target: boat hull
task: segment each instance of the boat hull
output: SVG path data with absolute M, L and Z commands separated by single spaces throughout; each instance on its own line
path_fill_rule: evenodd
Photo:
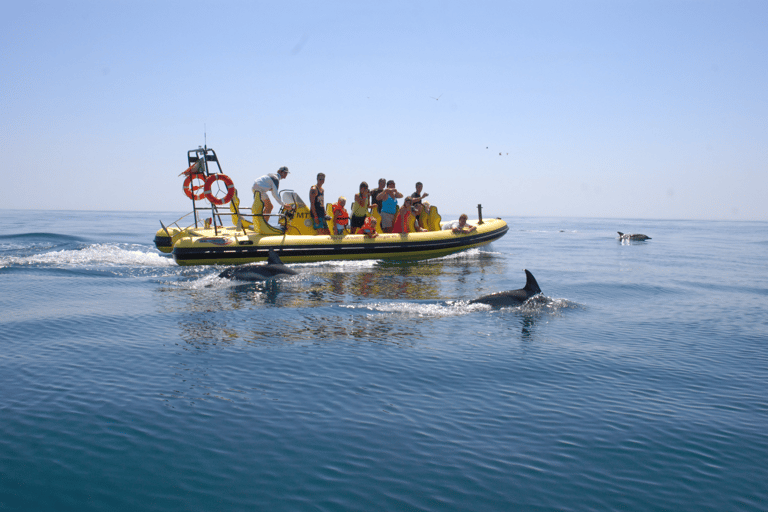
M 490 219 L 477 226 L 477 230 L 468 234 L 455 234 L 448 230 L 403 234 L 382 234 L 372 239 L 359 235 L 271 236 L 256 234 L 246 234 L 232 230 L 195 230 L 195 236 L 182 237 L 174 243 L 171 253 L 176 262 L 181 265 L 242 264 L 266 260 L 270 249 L 276 250 L 283 262 L 313 262 L 335 260 L 357 260 L 374 259 L 404 261 L 420 260 L 440 257 L 487 244 L 502 237 L 508 230 L 507 223 L 500 219 Z

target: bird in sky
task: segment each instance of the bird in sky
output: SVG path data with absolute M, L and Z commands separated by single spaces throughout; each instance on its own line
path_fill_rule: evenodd
M 437 100 L 435 101 L 439 100 L 439 98 L 444 94 L 442 93 L 437 97 L 431 97 L 430 95 L 430 98 Z

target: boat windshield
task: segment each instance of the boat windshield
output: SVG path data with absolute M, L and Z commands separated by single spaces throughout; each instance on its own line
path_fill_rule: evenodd
M 305 204 L 301 199 L 297 193 L 291 190 L 285 190 L 281 192 L 281 200 L 286 204 L 296 204 L 297 208 L 306 206 Z

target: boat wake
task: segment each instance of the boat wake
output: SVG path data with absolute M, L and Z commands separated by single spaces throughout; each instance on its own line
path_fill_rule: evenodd
M 281 283 L 277 286 L 285 286 L 289 283 L 295 283 L 307 280 L 311 274 L 302 273 L 295 275 L 282 276 L 278 279 L 269 279 L 262 281 L 245 281 L 220 277 L 220 269 L 225 267 L 214 267 L 215 271 L 211 273 L 211 267 L 199 268 L 184 267 L 180 269 L 182 279 L 162 282 L 170 289 L 198 291 L 211 290 L 244 289 L 249 293 L 254 292 L 259 293 L 270 287 L 275 287 L 275 283 Z
M 487 247 L 481 248 L 473 248 L 465 251 L 444 256 L 430 261 L 444 260 L 442 261 L 469 260 L 475 260 L 483 258 L 501 256 L 503 253 L 491 250 Z
M 31 251 L 29 250 L 42 251 L 52 249 L 64 245 L 68 245 L 85 242 L 85 240 L 76 236 L 51 233 L 26 233 L 24 234 L 0 235 L 0 251 L 4 252 L 15 251 Z
M 313 269 L 331 270 L 335 272 L 343 272 L 341 273 L 364 271 L 368 269 L 372 269 L 379 265 L 381 260 L 334 260 L 321 262 L 299 263 L 290 263 L 290 267 L 296 267 L 297 270 L 302 268 Z
M 153 248 L 132 244 L 92 244 L 79 249 L 66 249 L 20 256 L 0 256 L 0 268 L 30 266 L 47 267 L 130 267 L 167 267 L 176 266 L 175 262 L 170 258 L 159 255 Z M 26 245 L 18 250 L 28 252 L 42 247 L 32 247 Z

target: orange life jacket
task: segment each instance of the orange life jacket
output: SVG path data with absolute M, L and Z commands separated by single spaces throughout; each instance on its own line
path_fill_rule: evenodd
M 365 220 L 363 226 L 359 228 L 356 232 L 356 234 L 370 234 L 374 232 L 375 230 L 372 225 L 372 217 L 369 216 L 365 218 Z
M 409 219 L 411 215 L 411 211 L 406 211 L 404 215 L 399 212 L 393 224 L 392 233 L 408 233 Z
M 332 206 L 334 214 L 336 224 L 344 225 L 348 225 L 349 217 L 347 211 L 337 203 Z

